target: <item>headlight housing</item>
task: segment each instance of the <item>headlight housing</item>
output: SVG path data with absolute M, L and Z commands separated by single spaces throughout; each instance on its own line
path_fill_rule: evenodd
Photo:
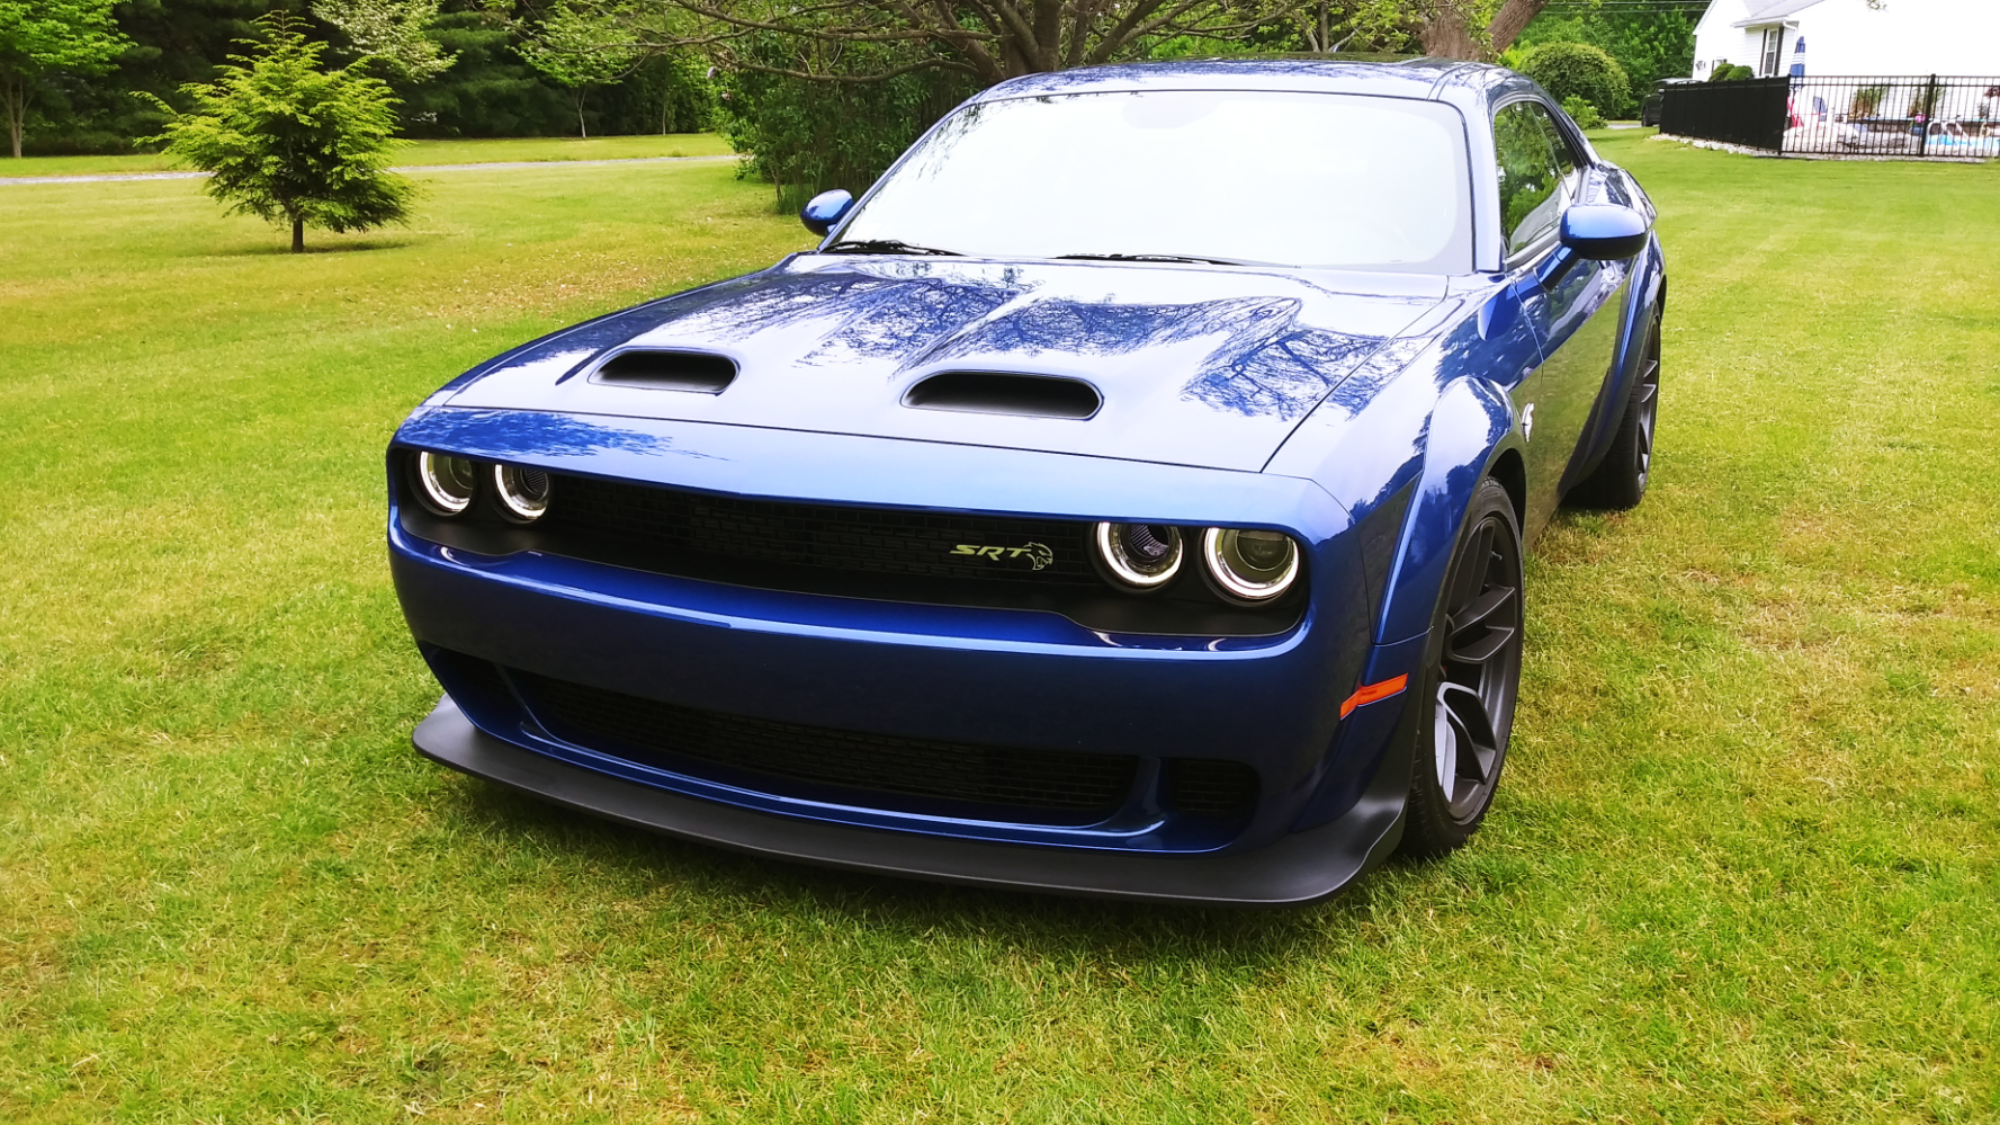
M 1264 603 L 1283 595 L 1294 584 L 1299 572 L 1300 550 L 1295 540 L 1282 532 L 1256 529 L 1210 528 L 1203 535 L 1203 556 L 1207 574 L 1224 597 L 1243 602 Z
M 503 464 L 493 466 L 493 482 L 501 510 L 508 518 L 521 523 L 532 522 L 542 517 L 547 511 L 552 491 L 551 481 L 547 473 L 538 469 Z
M 1116 581 L 1135 590 L 1146 591 L 1163 587 L 1179 573 L 1184 554 L 1181 530 L 1171 525 L 1101 522 L 1096 525 L 1094 537 L 1099 561 Z
M 438 515 L 455 516 L 465 512 L 471 504 L 476 490 L 477 472 L 472 461 L 460 457 L 423 451 L 415 459 L 419 496 L 425 505 Z

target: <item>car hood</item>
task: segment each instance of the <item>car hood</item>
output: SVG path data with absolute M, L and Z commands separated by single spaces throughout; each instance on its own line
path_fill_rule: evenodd
M 1258 472 L 1304 415 L 1379 354 L 1408 354 L 1387 344 L 1435 321 L 1447 294 L 1443 277 L 1124 263 L 1039 263 L 808 254 L 792 257 L 771 269 L 635 307 L 535 342 L 473 370 L 432 401 L 450 407 L 535 410 L 693 421 L 1046 451 Z M 938 374 L 960 372 L 1057 377 L 1088 382 L 1102 402 L 1087 418 L 906 406 L 910 388 Z M 732 360 L 737 374 L 719 394 L 615 383 L 595 373 L 606 359 L 631 348 L 704 353 Z

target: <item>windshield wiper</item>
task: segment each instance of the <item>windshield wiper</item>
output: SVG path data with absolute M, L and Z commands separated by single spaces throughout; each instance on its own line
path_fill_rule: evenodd
M 1056 255 L 1057 260 L 1087 260 L 1209 264 L 1239 266 L 1264 266 L 1272 264 L 1248 260 L 1164 254 L 1087 253 Z
M 866 239 L 837 243 L 819 252 L 824 253 L 897 254 L 952 256 L 962 256 L 959 252 L 917 245 L 893 239 Z

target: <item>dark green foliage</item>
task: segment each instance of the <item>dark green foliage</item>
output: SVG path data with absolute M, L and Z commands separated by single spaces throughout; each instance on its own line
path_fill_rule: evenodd
M 298 19 L 277 12 L 256 22 L 269 38 L 248 56 L 233 56 L 213 84 L 189 84 L 181 92 L 195 104 L 191 112 L 172 116 L 161 135 L 171 156 L 210 174 L 203 191 L 228 205 L 230 213 L 247 213 L 291 227 L 293 252 L 303 252 L 303 230 L 306 225 L 341 232 L 365 230 L 404 220 L 416 188 L 406 179 L 387 170 L 394 151 L 408 143 L 396 140 L 395 98 L 386 83 L 350 68 L 328 72 L 318 69 L 325 44 L 307 41 Z
M 1562 9 L 1546 12 L 1530 23 L 1516 42 L 1516 49 L 1524 52 L 1542 44 L 1558 42 L 1581 43 L 1596 46 L 1612 57 L 1626 73 L 1634 97 L 1642 97 L 1660 78 L 1685 77 L 1691 73 L 1694 59 L 1694 24 L 1704 5 L 1640 9 L 1615 6 L 1576 14 L 1564 14 Z M 1635 104 L 1619 108 L 1620 115 L 1637 110 Z
M 1606 116 L 1620 116 L 1631 99 L 1630 83 L 1623 69 L 1602 49 L 1583 43 L 1547 43 L 1529 49 L 1523 56 L 1518 69 L 1541 85 L 1560 102 L 1579 97 L 1590 103 Z
M 714 128 L 717 103 L 716 86 L 708 76 L 709 62 L 699 54 L 691 50 L 655 56 L 642 63 L 622 82 L 596 94 L 593 127 L 607 134 L 670 133 L 704 132 Z
M 0 122 L 4 122 L 13 158 L 21 158 L 28 110 L 47 96 L 47 88 L 58 79 L 105 72 L 131 45 L 116 29 L 109 0 L 0 0 Z
M 543 81 L 540 75 L 513 51 L 509 24 L 473 10 L 445 11 L 431 30 L 443 49 L 459 56 L 452 68 L 430 82 L 397 85 L 408 135 L 419 137 L 491 137 L 559 134 L 571 123 L 570 108 L 562 92 Z
M 115 7 L 119 30 L 135 44 L 109 73 L 91 78 L 72 78 L 51 91 L 31 117 L 29 151 L 38 154 L 129 151 L 138 137 L 158 132 L 165 118 L 146 94 L 186 109 L 180 90 L 184 84 L 210 81 L 235 42 L 254 36 L 256 17 L 272 11 L 303 12 L 306 0 L 122 0 Z
M 1598 108 L 1587 99 L 1574 95 L 1563 100 L 1562 105 L 1564 112 L 1570 116 L 1581 129 L 1597 129 L 1605 126 L 1605 120 Z
M 779 210 L 794 210 L 819 191 L 841 187 L 860 194 L 930 125 L 976 90 L 970 78 L 951 70 L 920 70 L 884 80 L 863 82 L 817 81 L 743 70 L 723 78 L 717 122 L 736 150 L 751 154 L 745 168 L 774 185 Z M 849 43 L 837 63 L 844 73 L 868 74 L 886 71 L 907 48 Z M 739 54 L 782 67 L 795 44 L 775 36 L 738 44 Z

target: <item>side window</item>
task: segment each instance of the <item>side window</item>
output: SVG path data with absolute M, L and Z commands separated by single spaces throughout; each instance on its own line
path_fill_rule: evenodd
M 1561 129 L 1541 106 L 1524 106 L 1543 126 L 1547 134 L 1558 172 L 1570 201 L 1574 202 L 1580 190 L 1581 181 L 1577 174 L 1579 162 L 1567 138 Z
M 1563 202 L 1562 175 L 1552 148 L 1553 124 L 1539 106 L 1526 102 L 1505 106 L 1494 117 L 1494 134 L 1501 208 L 1501 224 L 1509 256 L 1531 245 L 1549 233 L 1558 223 Z

